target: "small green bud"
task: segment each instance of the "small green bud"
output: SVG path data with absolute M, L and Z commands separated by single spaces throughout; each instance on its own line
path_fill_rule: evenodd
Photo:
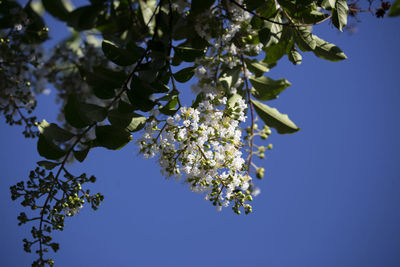
M 261 134 L 260 137 L 264 140 L 266 140 L 268 137 L 269 136 L 265 134 Z
M 257 155 L 260 157 L 258 158 L 262 159 L 266 156 L 265 155 L 264 153 L 261 153 Z
M 267 147 L 268 150 L 269 148 L 269 150 L 273 149 L 273 144 L 269 144 Z
M 264 178 L 264 174 L 265 170 L 264 168 L 257 168 L 256 172 L 256 176 L 259 180 L 260 179 Z

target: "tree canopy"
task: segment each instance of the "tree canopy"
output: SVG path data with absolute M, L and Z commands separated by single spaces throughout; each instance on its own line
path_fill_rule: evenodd
M 16 1 L 0 0 L 0 111 L 10 125 L 24 125 L 24 137 L 37 139 L 37 151 L 43 158 L 31 172 L 28 179 L 11 187 L 12 200 L 21 199 L 21 205 L 31 209 L 18 215 L 19 224 L 32 224 L 31 237 L 23 240 L 25 252 L 35 251 L 39 256 L 32 266 L 54 265 L 54 261 L 44 254 L 50 250 L 57 251 L 60 245 L 52 240 L 51 231 L 64 229 L 65 217 L 75 216 L 86 202 L 96 210 L 104 198 L 102 194 L 91 192 L 87 184 L 96 182 L 96 177 L 84 174 L 76 175 L 67 170 L 67 162 L 84 162 L 90 150 L 100 147 L 116 151 L 134 140 L 145 158 L 157 157 L 163 175 L 184 181 L 192 191 L 202 193 L 218 210 L 229 206 L 237 214 L 252 212 L 251 201 L 260 191 L 253 180 L 263 178 L 265 169 L 254 164 L 253 157 L 263 158 L 273 144 L 265 144 L 273 129 L 280 134 L 293 134 L 301 129 L 286 115 L 265 103 L 276 98 L 292 84 L 284 78 L 275 80 L 265 74 L 285 56 L 295 65 L 301 65 L 303 53 L 312 52 L 315 56 L 330 61 L 340 61 L 348 58 L 339 47 L 315 35 L 312 31 L 314 24 L 331 23 L 339 31 L 345 30 L 349 17 L 354 17 L 360 12 L 371 12 L 377 17 L 400 15 L 400 0 L 394 3 L 369 1 L 365 8 L 343 0 L 298 1 L 248 0 L 146 0 L 92 0 L 85 5 L 76 7 L 68 0 Z M 34 114 L 37 94 L 45 94 L 49 83 L 57 90 L 57 98 L 61 105 L 57 122 L 38 121 Z M 42 12 L 47 12 L 70 28 L 71 36 L 50 49 L 45 46 L 51 25 L 46 25 Z M 195 80 L 191 87 L 194 94 L 192 103 L 182 103 L 180 85 Z M 133 139 L 134 132 L 139 132 L 140 137 Z

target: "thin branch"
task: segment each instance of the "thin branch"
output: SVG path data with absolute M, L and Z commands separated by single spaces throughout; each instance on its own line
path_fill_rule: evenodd
M 272 20 L 257 13 L 247 8 L 243 5 L 238 3 L 234 0 L 228 0 L 231 2 L 242 9 L 263 20 L 276 24 L 284 26 L 295 27 L 304 27 L 311 26 L 323 23 L 324 22 L 331 18 L 331 14 L 327 17 L 315 23 L 307 24 L 299 24 L 287 23 L 283 23 Z
M 254 126 L 255 122 L 254 109 L 253 104 L 251 100 L 251 93 L 250 88 L 248 84 L 248 80 L 246 74 L 247 72 L 243 55 L 241 55 L 242 69 L 243 69 L 245 84 L 247 93 L 248 103 L 250 108 L 251 120 L 250 140 L 250 150 L 248 158 L 248 162 L 247 173 L 248 175 L 250 172 L 250 168 L 252 161 L 253 150 L 254 142 Z

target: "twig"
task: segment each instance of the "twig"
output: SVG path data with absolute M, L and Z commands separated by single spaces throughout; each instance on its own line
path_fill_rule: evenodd
M 252 161 L 253 150 L 254 142 L 254 126 L 255 122 L 254 109 L 253 104 L 251 100 L 251 94 L 250 89 L 248 84 L 248 80 L 246 75 L 247 71 L 245 65 L 245 63 L 243 55 L 241 55 L 242 67 L 244 75 L 245 83 L 247 93 L 249 108 L 250 106 L 251 120 L 250 140 L 250 150 L 248 158 L 248 162 L 247 173 L 248 175 L 250 172 L 250 168 Z
M 331 18 L 331 15 L 315 23 L 307 24 L 299 24 L 287 23 L 283 23 L 272 20 L 257 13 L 253 11 L 238 3 L 234 0 L 228 0 L 231 2 L 242 9 L 263 20 L 276 24 L 284 26 L 295 27 L 304 27 L 316 25 L 324 22 Z

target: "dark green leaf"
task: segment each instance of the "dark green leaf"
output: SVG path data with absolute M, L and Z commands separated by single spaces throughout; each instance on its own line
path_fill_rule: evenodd
M 118 111 L 120 110 L 114 109 L 109 112 L 108 118 L 111 124 L 119 128 L 123 128 L 129 130 L 127 131 L 133 132 L 141 130 L 144 126 L 146 121 L 146 118 L 140 115 L 133 113 L 122 113 Z
M 99 145 L 108 149 L 115 150 L 120 149 L 131 141 L 132 141 L 132 137 L 131 134 L 124 129 L 110 125 L 107 125 L 103 126 L 97 126 L 96 129 L 96 139 Z
M 87 156 L 90 149 L 88 148 L 81 150 L 74 150 L 73 152 L 74 156 L 79 162 L 83 162 Z
M 195 15 L 201 13 L 210 8 L 215 1 L 216 0 L 192 0 L 191 3 L 190 13 Z
M 44 161 L 40 161 L 36 163 L 38 164 L 38 165 L 46 169 L 47 170 L 51 170 L 55 168 L 56 167 L 62 163 L 56 162 Z
M 64 142 L 69 140 L 75 135 L 61 128 L 56 124 L 52 123 L 50 124 L 45 120 L 43 120 L 38 126 L 39 132 L 40 130 L 41 135 L 45 136 L 47 139 L 62 142 Z
M 95 95 L 101 99 L 109 99 L 115 97 L 115 88 L 121 88 L 128 76 L 122 71 L 115 71 L 101 66 L 97 66 L 93 68 L 93 72 L 85 72 L 83 69 L 82 72 L 86 81 L 93 89 Z
M 115 94 L 115 90 L 114 89 L 99 87 L 94 87 L 93 90 L 94 95 L 99 98 L 102 99 L 109 99 L 114 98 Z
M 67 152 L 65 151 L 60 148 L 50 140 L 44 136 L 40 134 L 39 139 L 37 144 L 37 148 L 39 155 L 43 157 L 51 160 L 55 160 L 60 158 L 64 156 Z
M 42 3 L 46 10 L 47 11 L 53 16 L 63 21 L 67 21 L 69 16 L 69 12 L 66 6 L 65 5 L 63 0 L 42 0 Z
M 255 100 L 251 100 L 257 113 L 264 122 L 267 125 L 276 129 L 278 133 L 283 134 L 292 133 L 296 132 L 300 130 L 289 118 L 286 114 L 281 114 L 276 108 L 272 108 L 262 103 Z
M 269 100 L 275 99 L 281 92 L 291 85 L 290 82 L 289 82 L 285 79 L 274 80 L 268 77 L 263 76 L 258 78 L 254 77 L 250 77 L 250 80 L 253 86 L 253 88 L 252 92 L 253 96 L 260 100 L 266 101 Z
M 80 110 L 86 118 L 87 118 L 92 122 L 100 122 L 104 120 L 105 120 L 107 113 L 107 109 L 103 107 L 96 105 L 92 104 L 82 103 L 80 106 Z
M 181 82 L 179 83 L 184 83 L 190 80 L 193 76 L 195 72 L 195 67 L 190 67 L 182 69 L 174 74 L 173 75 L 176 81 Z
M 107 40 L 103 40 L 102 45 L 102 49 L 105 55 L 109 60 L 118 65 L 123 66 L 128 66 L 133 64 L 143 55 L 135 53 L 135 50 L 126 50 L 119 47 L 113 43 Z
M 400 14 L 400 0 L 396 0 L 392 5 L 389 11 L 388 16 L 391 17 L 399 16 Z
M 64 114 L 67 122 L 72 126 L 76 128 L 83 128 L 89 125 L 94 122 L 100 122 L 104 120 L 106 116 L 107 110 L 103 107 L 98 106 L 93 104 L 81 103 L 75 95 L 70 95 L 68 99 L 67 103 L 64 109 Z
M 200 57 L 204 55 L 204 49 L 197 49 L 189 47 L 174 47 L 175 54 L 181 59 L 184 61 L 189 62 L 194 62 L 196 58 Z
M 170 100 L 169 101 L 166 105 L 159 109 L 161 113 L 171 116 L 175 114 L 178 111 L 175 108 L 178 103 L 178 95 L 172 95 Z
M 257 8 L 257 11 L 260 15 L 264 17 L 269 18 L 273 17 L 276 13 L 277 11 L 276 6 L 276 2 L 274 1 L 263 1 L 262 5 Z M 253 0 L 248 0 L 248 2 L 253 2 Z
M 80 103 L 75 95 L 70 95 L 64 109 L 64 113 L 66 121 L 72 126 L 76 128 L 83 128 L 89 125 L 90 124 L 90 120 L 80 111 Z
M 263 0 L 245 0 L 244 3 L 248 9 L 253 10 L 257 9 L 259 6 L 260 8 L 260 6 L 265 4 L 265 1 Z
M 96 27 L 98 20 L 100 16 L 99 16 L 103 9 L 103 8 L 104 7 L 96 5 L 94 6 L 90 5 L 86 5 L 88 6 L 84 6 L 77 8 L 70 13 L 69 16 L 67 24 L 72 27 L 79 31 L 92 29 Z
M 121 113 L 132 113 L 134 110 L 130 104 L 122 100 L 120 100 L 118 104 L 118 111 Z
M 135 90 L 128 90 L 127 93 L 129 99 L 131 103 L 134 110 L 140 110 L 144 112 L 148 112 L 149 111 L 154 107 L 156 103 L 154 101 L 150 100 L 150 96 L 149 95 L 145 95 Z

